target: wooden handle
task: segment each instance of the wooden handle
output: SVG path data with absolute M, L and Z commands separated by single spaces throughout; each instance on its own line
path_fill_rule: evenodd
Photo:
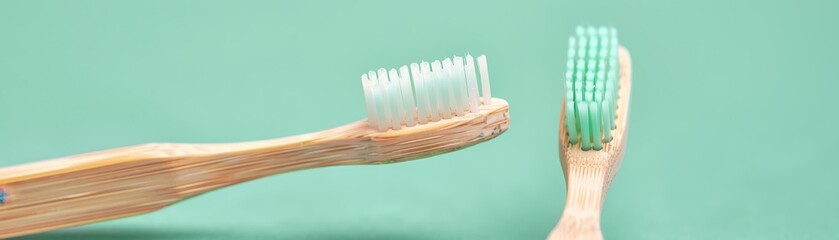
M 605 199 L 606 192 L 608 187 L 607 182 L 607 175 L 609 170 L 601 166 L 572 166 L 567 170 L 566 179 L 567 193 L 566 204 L 561 219 L 548 238 L 552 240 L 569 239 L 592 240 L 603 239 L 600 226 L 600 216 L 602 204 Z
M 509 125 L 507 102 L 502 99 L 493 99 L 492 104 L 481 106 L 479 112 L 395 131 L 380 132 L 368 126 L 367 121 L 360 121 L 326 131 L 266 141 L 228 144 L 150 144 L 116 149 L 0 169 L 0 186 L 8 195 L 6 203 L 0 206 L 0 239 L 150 212 L 186 198 L 218 188 L 274 174 L 304 169 L 340 165 L 389 163 L 419 158 L 455 150 L 494 138 L 505 131 Z

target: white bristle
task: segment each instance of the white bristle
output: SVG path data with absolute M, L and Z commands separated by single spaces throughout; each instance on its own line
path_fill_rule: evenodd
M 394 113 L 391 106 L 392 98 L 388 79 L 387 72 L 384 68 L 378 69 L 378 83 L 382 93 L 382 101 L 384 110 L 385 118 L 383 124 L 384 125 L 389 128 L 398 129 L 399 127 L 393 125 Z
M 468 94 L 470 109 L 471 112 L 475 112 L 478 110 L 479 100 L 478 90 L 478 86 L 473 57 L 470 55 L 466 55 L 466 62 L 464 67 L 465 69 L 465 75 L 468 88 Z
M 364 92 L 365 96 L 365 100 L 368 114 L 368 120 L 370 125 L 374 127 L 378 126 L 377 120 L 378 118 L 375 109 L 374 100 L 371 92 L 371 88 L 367 74 L 363 74 L 361 78 Z
M 464 110 L 462 105 L 460 102 L 461 97 L 459 95 L 460 91 L 459 88 L 459 84 L 456 77 L 452 60 L 450 58 L 446 58 L 443 62 L 443 69 L 446 81 L 447 87 L 449 108 L 452 113 L 457 116 L 464 116 Z
M 464 57 L 456 56 L 430 62 L 411 63 L 410 65 L 388 70 L 381 68 L 376 71 L 371 71 L 361 77 L 370 126 L 382 131 L 391 129 L 398 130 L 404 126 L 411 127 L 417 124 L 424 124 L 478 112 L 481 104 L 479 98 L 483 96 L 483 104 L 491 104 L 491 95 L 487 68 L 486 57 L 482 55 L 477 58 L 477 65 L 471 54 Z M 478 83 L 478 74 L 480 74 L 481 88 Z
M 478 67 L 480 74 L 481 78 L 482 88 L 483 104 L 491 104 L 491 92 L 487 66 L 486 55 L 482 55 L 477 58 L 478 63 Z
M 369 78 L 368 85 L 370 87 L 371 97 L 373 101 L 373 110 L 377 116 L 367 116 L 374 118 L 376 122 L 376 126 L 375 127 L 382 131 L 389 129 L 388 122 L 387 124 L 384 108 L 379 106 L 383 101 L 386 95 L 378 81 L 377 75 L 375 71 L 371 71 L 367 73 Z
M 426 88 L 424 83 L 424 79 L 418 63 L 412 63 L 410 66 L 411 75 L 414 84 L 417 113 L 417 120 L 419 124 L 424 124 L 428 122 L 429 115 L 430 109 L 430 105 Z
M 435 81 L 435 87 L 436 97 L 438 105 L 436 111 L 441 115 L 443 119 L 450 119 L 452 116 L 452 112 L 449 106 L 448 90 L 448 80 L 444 71 L 443 70 L 441 62 L 439 60 L 431 63 L 432 73 L 434 77 Z
M 457 95 L 458 97 L 458 103 L 461 108 L 465 111 L 469 110 L 468 94 L 465 76 L 463 58 L 456 56 L 453 59 L 453 66 L 454 80 L 457 85 L 458 91 Z
M 391 93 L 394 100 L 393 104 L 396 117 L 393 122 L 395 129 L 396 126 L 407 125 L 405 118 L 406 114 L 404 103 L 404 99 L 402 95 L 402 91 L 401 80 L 396 69 L 391 69 L 389 72 L 389 82 L 393 88 Z
M 411 83 L 409 71 L 407 66 L 402 66 L 399 70 L 400 88 L 401 86 L 403 101 L 403 107 L 406 111 L 405 120 L 406 122 L 406 126 L 411 127 L 416 124 L 416 120 L 415 115 L 416 111 L 412 110 L 416 107 L 415 100 L 413 94 L 414 90 Z
M 431 72 L 431 68 L 428 62 L 423 61 L 420 65 L 420 69 L 422 73 L 424 80 L 424 85 L 427 91 L 427 98 L 430 104 L 428 109 L 430 118 L 432 122 L 440 120 L 439 107 L 438 87 L 436 83 L 436 79 L 435 75 Z

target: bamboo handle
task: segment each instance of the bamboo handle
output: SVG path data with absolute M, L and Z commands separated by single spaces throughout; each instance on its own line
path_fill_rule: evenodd
M 609 181 L 607 175 L 609 171 L 606 167 L 598 166 L 571 166 L 567 173 L 567 193 L 566 204 L 561 219 L 547 239 L 554 240 L 567 239 L 596 240 L 603 239 L 600 226 L 600 216 L 603 200 L 604 202 Z
M 218 188 L 274 174 L 304 169 L 341 165 L 388 163 L 420 158 L 456 150 L 491 139 L 506 131 L 509 125 L 507 101 L 494 98 L 491 104 L 481 105 L 478 112 L 395 131 L 380 132 L 372 128 L 363 120 L 325 131 L 272 140 L 229 144 L 150 144 L 121 148 L 0 169 L 0 188 L 8 194 L 7 202 L 0 204 L 0 239 L 145 213 L 154 211 L 186 198 Z
M 14 167 L 0 170 L 0 185 L 10 194 L 6 204 L 0 207 L 0 238 L 112 219 L 154 211 L 186 198 L 214 189 L 260 177 L 290 171 L 343 164 L 362 164 L 364 159 L 357 154 L 346 154 L 341 157 L 327 157 L 325 149 L 341 151 L 334 141 L 313 142 L 307 135 L 265 143 L 222 145 L 150 144 L 129 147 Z M 316 134 L 327 134 L 331 131 Z

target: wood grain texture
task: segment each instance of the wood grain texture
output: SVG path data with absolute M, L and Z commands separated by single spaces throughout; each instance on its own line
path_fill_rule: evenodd
M 551 240 L 569 239 L 578 240 L 592 240 L 603 239 L 600 224 L 601 209 L 609 187 L 617 172 L 623 158 L 626 141 L 631 83 L 631 61 L 629 53 L 625 48 L 619 47 L 620 75 L 616 116 L 616 128 L 612 130 L 613 141 L 603 144 L 603 149 L 584 151 L 577 145 L 570 145 L 568 140 L 569 136 L 564 126 L 565 118 L 565 103 L 562 104 L 563 108 L 560 115 L 559 148 L 561 163 L 565 178 L 567 191 L 566 204 L 561 219 L 547 238 Z
M 495 98 L 490 105 L 481 105 L 478 112 L 395 131 L 380 132 L 370 127 L 365 120 L 320 132 L 266 141 L 226 144 L 149 144 L 115 149 L 0 169 L 0 187 L 9 192 L 8 201 L 0 207 L 0 239 L 145 213 L 157 210 L 189 197 L 222 187 L 270 175 L 297 170 L 330 166 L 391 163 L 420 158 L 456 150 L 491 139 L 506 131 L 509 125 L 508 105 L 505 100 Z

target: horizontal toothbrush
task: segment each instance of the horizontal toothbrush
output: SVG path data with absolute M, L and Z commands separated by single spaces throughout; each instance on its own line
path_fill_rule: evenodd
M 396 69 L 372 71 L 361 77 L 369 118 L 324 131 L 271 140 L 224 144 L 184 144 L 156 143 L 121 148 L 10 167 L 0 169 L 0 239 L 152 212 L 187 198 L 212 190 L 258 178 L 291 171 L 329 166 L 391 163 L 420 158 L 456 150 L 494 138 L 504 132 L 509 126 L 508 106 L 505 100 L 491 97 L 486 57 L 451 57 L 441 61 L 416 63 Z M 477 92 L 480 84 L 482 96 Z
M 616 29 L 611 28 L 577 27 L 576 36 L 569 39 L 569 45 L 566 78 L 566 93 L 560 118 L 559 143 L 560 158 L 567 186 L 566 203 L 561 219 L 548 238 L 552 240 L 567 239 L 593 240 L 603 238 L 600 225 L 601 208 L 605 199 L 607 191 L 618 170 L 624 154 L 627 133 L 631 80 L 631 64 L 629 52 L 618 44 Z

